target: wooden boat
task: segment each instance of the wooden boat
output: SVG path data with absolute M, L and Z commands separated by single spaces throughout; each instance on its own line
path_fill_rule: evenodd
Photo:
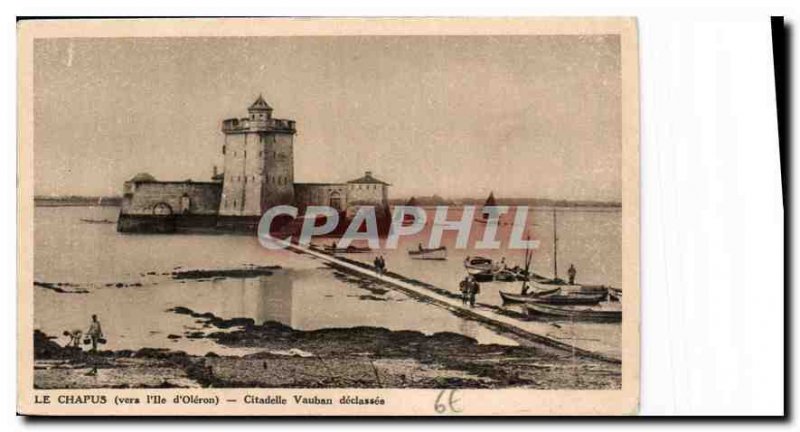
M 606 299 L 606 294 L 580 294 L 576 293 L 570 294 L 555 293 L 542 296 L 536 298 L 534 302 L 539 303 L 553 305 L 595 305 Z
M 610 287 L 608 288 L 608 292 L 609 298 L 613 301 L 617 301 L 617 302 L 622 300 L 622 289 L 618 288 Z
M 553 294 L 559 291 L 561 289 L 557 287 L 546 291 L 535 292 L 528 294 L 523 295 L 521 294 L 505 293 L 507 292 L 499 291 L 503 303 L 525 303 L 536 300 L 539 297 L 544 295 Z
M 508 282 L 513 282 L 518 281 L 517 273 L 509 269 L 501 269 L 493 273 L 495 281 Z
M 590 308 L 574 307 L 567 306 L 561 307 L 538 303 L 525 303 L 525 309 L 530 316 L 538 318 L 555 319 L 583 321 L 600 322 L 621 322 L 622 318 L 622 310 L 599 310 Z
M 107 219 L 98 220 L 96 219 L 87 219 L 81 218 L 80 220 L 85 223 L 96 224 L 111 224 L 115 223 L 114 221 Z
M 429 260 L 447 260 L 447 251 L 446 247 L 442 246 L 442 247 L 430 249 L 428 248 L 419 248 L 415 250 L 409 250 L 408 254 L 412 259 Z
M 331 253 L 337 254 L 336 253 L 344 254 L 355 253 L 366 253 L 371 251 L 371 249 L 366 247 L 361 247 L 349 246 L 346 248 L 341 248 L 330 246 L 326 246 L 322 249 L 326 252 Z
M 609 287 L 602 285 L 589 285 L 575 284 L 567 286 L 573 287 L 572 292 L 583 294 L 609 294 Z
M 609 288 L 601 285 L 591 285 L 569 284 L 563 280 L 557 279 L 553 280 L 549 279 L 544 280 L 534 279 L 530 281 L 532 287 L 538 290 L 542 290 L 549 289 L 556 286 L 560 287 L 562 293 L 567 294 L 592 295 L 600 295 L 607 296 L 609 292 Z
M 538 277 L 538 275 L 531 273 L 527 270 L 518 266 L 510 268 L 506 268 L 500 271 L 509 272 L 514 278 L 517 281 L 529 281 Z
M 494 267 L 491 259 L 483 257 L 475 256 L 477 257 L 467 257 L 464 263 L 464 266 L 469 274 L 473 275 L 486 274 L 490 275 L 493 278 Z
M 489 272 L 486 272 L 482 273 L 477 273 L 471 274 L 473 278 L 475 278 L 476 281 L 481 282 L 492 282 L 494 281 L 494 277 L 493 273 Z

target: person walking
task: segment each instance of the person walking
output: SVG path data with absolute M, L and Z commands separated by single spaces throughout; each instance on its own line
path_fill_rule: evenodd
M 570 264 L 570 266 L 568 270 L 569 282 L 570 286 L 575 284 L 575 279 L 577 271 L 576 270 L 573 264 Z
M 469 293 L 468 295 L 470 284 L 471 284 L 470 279 L 471 278 L 468 274 L 459 284 L 459 290 L 461 294 L 462 305 L 466 306 L 468 301 Z
M 474 277 L 470 277 L 471 281 L 470 282 L 470 287 L 468 292 L 469 298 L 469 304 L 471 308 L 475 306 L 476 297 L 480 292 L 480 285 Z
M 103 334 L 100 322 L 97 320 L 97 315 L 92 314 L 92 321 L 88 330 L 85 334 L 90 338 L 92 346 L 91 352 L 96 352 L 97 350 L 98 341 L 103 338 Z

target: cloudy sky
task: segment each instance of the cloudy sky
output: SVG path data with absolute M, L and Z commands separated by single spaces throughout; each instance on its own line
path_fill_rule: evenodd
M 620 200 L 621 137 L 619 39 L 615 36 L 466 36 L 336 37 L 61 39 L 37 40 L 34 53 L 35 123 L 35 194 L 40 195 L 67 194 L 105 195 L 121 193 L 123 181 L 142 171 L 164 180 L 208 180 L 214 164 L 222 166 L 220 120 L 245 115 L 247 106 L 261 93 L 273 107 L 275 117 L 297 120 L 298 133 L 295 139 L 295 176 L 297 182 L 346 181 L 371 170 L 375 176 L 393 184 L 392 197 L 437 194 L 453 197 L 482 196 L 493 190 L 497 196 Z

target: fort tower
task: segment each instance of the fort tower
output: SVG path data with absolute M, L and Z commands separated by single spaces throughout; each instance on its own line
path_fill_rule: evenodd
M 296 132 L 295 121 L 272 118 L 272 107 L 260 96 L 248 109 L 249 117 L 227 119 L 222 122 L 222 131 L 224 135 L 223 155 L 224 159 L 223 186 L 219 212 L 220 216 L 237 216 L 260 217 L 268 208 L 283 204 L 294 204 L 293 136 Z

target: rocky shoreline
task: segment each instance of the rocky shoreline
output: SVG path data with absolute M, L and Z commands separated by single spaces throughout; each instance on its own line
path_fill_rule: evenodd
M 574 354 L 549 346 L 515 338 L 513 334 L 506 335 L 521 345 L 480 344 L 474 339 L 457 333 L 443 332 L 427 335 L 417 331 L 394 331 L 379 327 L 326 328 L 308 331 L 298 330 L 274 321 L 258 323 L 251 318 L 221 318 L 209 312 L 199 312 L 183 306 L 175 306 L 164 312 L 190 316 L 198 326 L 185 329 L 184 334 L 167 334 L 168 339 L 209 339 L 221 346 L 249 353 L 237 356 L 216 354 L 194 355 L 167 349 L 146 348 L 89 353 L 79 348 L 62 347 L 42 331 L 34 331 L 34 384 L 36 388 L 167 388 L 190 387 L 267 388 L 499 388 L 518 387 L 542 389 L 612 389 L 621 387 L 621 365 L 617 363 Z M 181 281 L 199 281 L 217 278 L 245 278 L 272 274 L 281 267 L 252 265 L 237 269 L 191 270 L 177 268 L 166 274 L 151 274 Z M 325 264 L 334 271 L 334 277 L 368 291 L 361 300 L 378 302 L 390 290 L 381 281 L 363 277 L 344 268 Z M 78 285 L 38 282 L 37 286 L 60 292 L 80 289 Z M 456 295 L 412 279 L 407 280 L 448 296 Z
M 494 388 L 520 387 L 543 389 L 600 389 L 619 388 L 621 384 L 620 365 L 574 356 L 545 347 L 512 346 L 477 343 L 473 338 L 446 332 L 427 335 L 413 331 L 396 331 L 373 327 L 331 328 L 304 332 L 272 321 L 259 324 L 248 318 L 223 319 L 208 313 L 198 313 L 185 308 L 174 308 L 171 312 L 190 315 L 213 330 L 193 337 L 207 337 L 224 346 L 256 349 L 256 353 L 240 356 L 220 356 L 212 352 L 202 356 L 193 356 L 181 351 L 147 348 L 89 353 L 77 348 L 63 348 L 42 332 L 34 331 L 35 388 L 162 388 L 185 387 L 291 388 Z

